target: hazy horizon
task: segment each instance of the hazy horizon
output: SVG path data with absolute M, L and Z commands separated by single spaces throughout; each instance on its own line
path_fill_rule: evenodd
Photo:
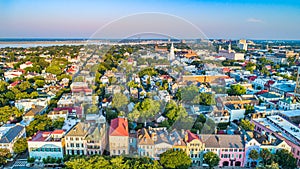
M 193 24 L 210 39 L 245 39 L 268 40 L 296 40 L 300 39 L 299 23 L 300 17 L 300 1 L 294 0 L 263 0 L 202 0 L 198 1 L 194 0 L 187 2 L 182 0 L 176 1 L 159 1 L 155 0 L 143 2 L 135 0 L 125 1 L 118 0 L 108 1 L 86 1 L 76 0 L 72 1 L 62 0 L 46 0 L 42 1 L 26 0 L 12 0 L 10 1 L 0 1 L 1 16 L 0 38 L 90 38 L 100 28 L 116 20 L 137 14 L 150 13 L 161 13 L 167 15 L 179 17 Z M 168 29 L 169 33 L 174 34 L 186 35 L 187 37 L 196 36 L 185 30 L 184 25 L 178 25 L 178 30 Z M 121 39 L 124 37 L 121 33 L 134 29 L 136 25 L 124 28 L 124 25 L 118 25 L 119 29 L 112 35 Z M 139 20 L 138 25 L 147 25 L 149 29 L 156 25 L 152 25 L 146 20 Z

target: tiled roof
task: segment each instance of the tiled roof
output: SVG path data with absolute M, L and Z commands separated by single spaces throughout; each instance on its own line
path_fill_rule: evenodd
M 128 123 L 127 119 L 123 118 L 116 118 L 112 120 L 111 119 L 111 123 L 109 133 L 110 136 L 129 136 L 128 127 Z
M 20 125 L 17 125 L 11 128 L 1 137 L 0 142 L 1 143 L 9 143 L 13 141 L 17 135 L 21 134 L 20 133 L 24 128 L 24 127 Z

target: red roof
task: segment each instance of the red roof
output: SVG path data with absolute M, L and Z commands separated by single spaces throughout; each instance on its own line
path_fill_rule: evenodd
M 224 72 L 230 72 L 232 70 L 230 68 L 226 67 L 221 70 Z
M 275 81 L 271 80 L 270 80 L 266 82 L 264 86 L 267 87 L 269 87 L 275 83 Z
M 16 81 L 12 83 L 9 85 L 13 87 L 19 84 L 20 82 L 21 81 Z
M 63 134 L 64 132 L 64 130 L 58 129 L 56 130 L 55 130 L 51 133 L 54 134 Z
M 249 76 L 248 78 L 250 81 L 254 81 L 257 77 L 258 76 Z
M 29 65 L 33 63 L 29 61 L 28 61 L 24 63 L 27 65 Z
M 187 142 L 190 142 L 196 139 L 199 140 L 200 140 L 199 136 L 193 133 L 188 130 L 187 131 L 188 138 Z
M 111 123 L 109 133 L 110 136 L 129 136 L 128 127 L 128 122 L 126 118 L 116 118 L 112 120 L 111 119 Z
M 262 90 L 258 92 L 254 94 L 259 95 L 269 92 L 268 91 L 268 90 Z
M 64 132 L 64 130 L 62 130 L 58 129 L 60 130 L 48 131 L 39 131 L 33 136 L 32 137 L 29 141 L 45 141 L 50 135 L 55 134 L 63 134 Z

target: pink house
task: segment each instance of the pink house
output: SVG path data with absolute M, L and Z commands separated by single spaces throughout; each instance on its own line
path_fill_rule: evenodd
M 268 116 L 265 118 L 252 119 L 252 123 L 253 121 L 255 125 L 255 131 L 256 131 L 263 134 L 266 133 L 270 134 L 272 133 L 277 137 L 283 140 L 291 147 L 291 151 L 297 161 L 297 165 L 300 166 L 300 128 L 282 117 L 278 115 L 274 115 L 272 116 Z
M 244 166 L 244 147 L 242 141 L 242 139 L 240 135 L 201 135 L 201 139 L 205 144 L 205 152 L 209 152 L 210 151 L 215 153 L 220 156 L 218 157 L 221 159 L 219 163 L 219 166 L 223 167 L 224 166 Z
M 202 140 L 205 144 L 205 150 L 206 152 L 210 151 L 216 153 L 220 158 L 221 159 L 219 165 L 220 167 L 227 166 L 244 166 L 244 150 L 245 150 L 243 145 L 241 136 L 239 135 L 208 135 L 204 134 L 206 135 L 201 135 Z

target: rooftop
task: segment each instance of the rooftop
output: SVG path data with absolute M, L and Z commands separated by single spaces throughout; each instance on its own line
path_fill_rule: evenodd
M 200 135 L 200 136 L 205 144 L 207 148 L 243 148 L 242 140 L 240 135 L 220 135 L 202 134 L 204 135 Z
M 129 136 L 128 127 L 128 122 L 126 118 L 116 118 L 112 120 L 111 119 L 111 123 L 109 131 L 109 135 L 112 136 Z
M 62 137 L 64 133 L 64 130 L 55 130 L 53 131 L 39 131 L 33 136 L 32 137 L 29 141 L 35 141 L 40 142 L 38 141 L 42 142 L 46 141 L 47 142 L 58 142 L 58 141 L 60 142 Z
M 300 110 L 289 110 L 287 111 L 282 111 L 281 114 L 287 117 L 293 117 L 300 116 Z
M 282 136 L 291 141 L 297 144 L 300 144 L 300 128 L 292 123 L 290 122 L 278 115 L 274 115 L 272 116 L 268 116 L 265 118 L 252 119 L 254 120 L 252 121 L 259 123 L 264 126 L 265 126 L 272 131 L 277 133 L 281 133 Z
M 24 130 L 24 127 L 20 125 L 8 124 L 6 124 L 1 127 L 0 128 L 0 143 L 8 143 L 12 142 L 15 138 L 16 137 L 19 135 L 22 130 Z

